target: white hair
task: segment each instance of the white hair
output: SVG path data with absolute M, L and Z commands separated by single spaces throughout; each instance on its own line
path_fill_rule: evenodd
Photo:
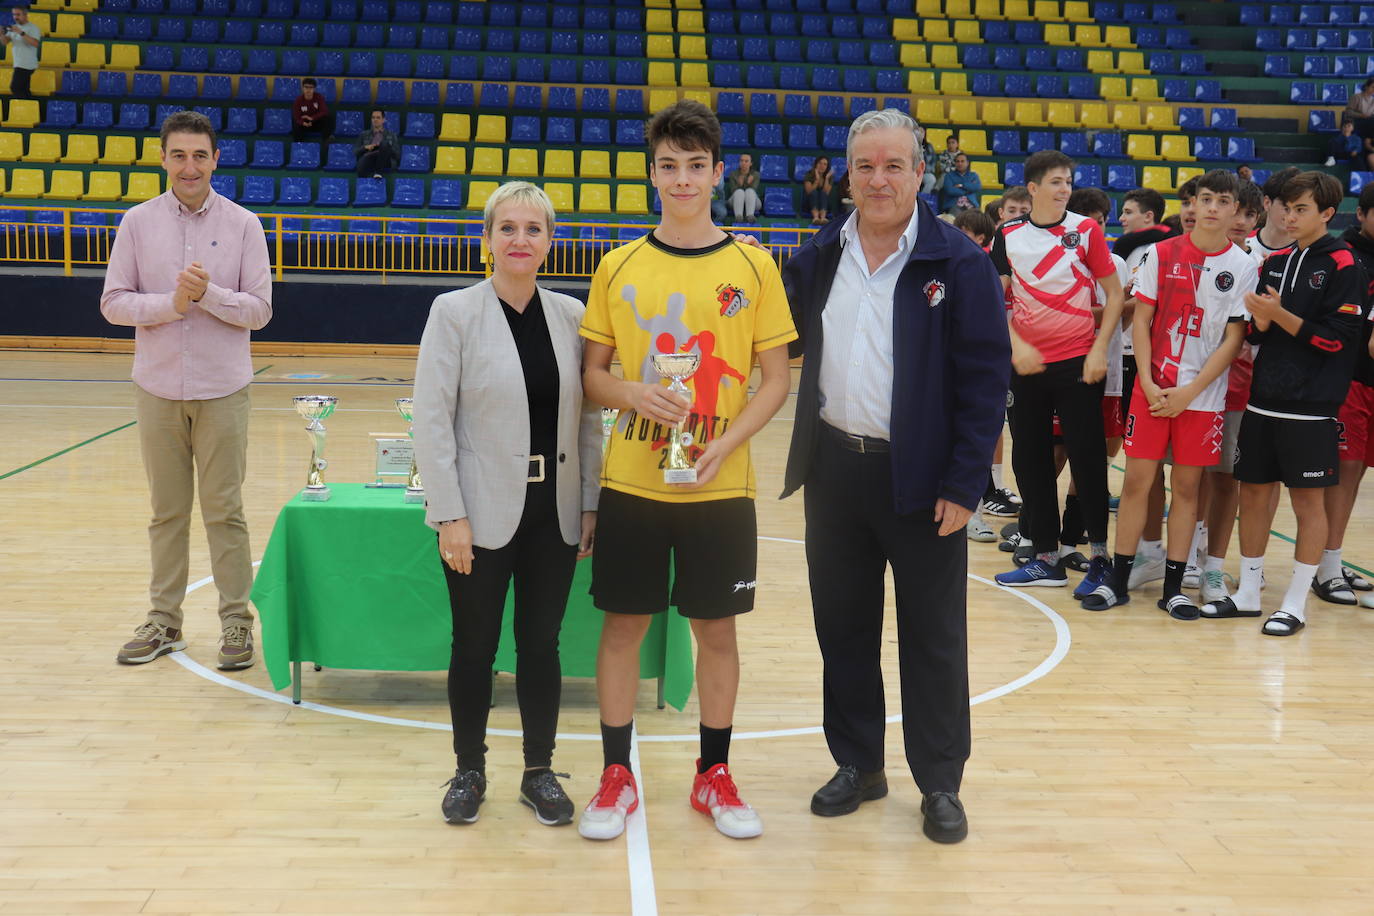
M 484 209 L 484 234 L 490 237 L 497 207 L 506 203 L 528 204 L 543 211 L 547 232 L 551 235 L 555 228 L 556 214 L 552 202 L 544 190 L 528 182 L 522 181 L 514 181 L 503 184 L 489 196 Z
M 920 125 L 907 113 L 895 108 L 867 111 L 855 119 L 849 128 L 846 151 L 847 158 L 852 162 L 853 154 L 853 145 L 858 135 L 873 130 L 895 128 L 911 131 L 913 143 L 913 168 L 923 160 L 920 137 L 917 132 Z

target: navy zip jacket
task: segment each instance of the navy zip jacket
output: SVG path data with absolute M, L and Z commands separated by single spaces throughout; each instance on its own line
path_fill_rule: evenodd
M 1011 352 L 1002 284 L 987 254 L 959 230 L 937 218 L 929 206 L 918 200 L 919 221 L 916 241 L 894 290 L 893 329 L 894 352 L 890 458 L 892 465 L 895 512 L 901 516 L 932 509 L 939 498 L 975 510 L 987 487 L 993 450 L 1002 428 L 1011 367 Z M 834 220 L 804 244 L 784 265 L 782 275 L 799 338 L 789 346 L 792 357 L 805 354 L 782 498 L 806 484 L 820 435 L 819 396 L 823 312 L 841 256 L 840 236 L 845 220 Z

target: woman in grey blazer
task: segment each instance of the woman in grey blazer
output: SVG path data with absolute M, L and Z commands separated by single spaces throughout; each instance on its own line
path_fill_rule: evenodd
M 514 630 L 518 655 L 517 694 L 524 734 L 524 770 L 519 797 L 544 825 L 570 824 L 574 808 L 551 769 L 561 690 L 558 640 L 576 560 L 591 553 L 599 485 L 602 431 L 599 408 L 584 401 L 580 379 L 582 302 L 536 286 L 537 274 L 550 249 L 555 213 L 546 193 L 526 181 L 503 184 L 489 199 L 484 214 L 484 236 L 494 261 L 490 280 L 438 296 L 433 304 L 421 342 L 415 387 L 414 437 L 417 463 L 426 489 L 426 522 L 438 531 L 438 555 L 446 575 L 453 619 L 453 642 L 448 684 L 457 766 L 441 805 L 448 823 L 475 822 L 486 788 L 484 741 L 491 698 L 491 677 L 508 587 L 514 579 Z

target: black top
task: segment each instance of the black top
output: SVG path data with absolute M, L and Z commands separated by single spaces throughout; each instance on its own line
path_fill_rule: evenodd
M 557 363 L 539 296 L 537 291 L 523 311 L 518 312 L 504 300 L 500 301 L 520 357 L 527 391 L 530 419 L 530 455 L 546 455 L 546 475 L 551 478 L 556 467 L 558 409 L 560 385 Z

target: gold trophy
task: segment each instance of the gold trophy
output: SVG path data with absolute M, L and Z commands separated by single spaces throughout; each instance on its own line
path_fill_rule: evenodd
M 685 418 L 670 430 L 667 459 L 664 471 L 665 483 L 672 484 L 695 483 L 698 477 L 687 450 L 693 443 L 693 436 L 684 430 Z M 691 393 L 683 381 L 695 373 L 700 363 L 700 355 L 696 353 L 675 353 L 654 353 L 652 360 L 655 371 L 661 376 L 672 380 L 668 390 L 691 401 Z
M 330 497 L 330 491 L 323 478 L 323 471 L 328 465 L 323 456 L 326 433 L 322 420 L 331 416 L 337 405 L 338 397 L 315 395 L 293 397 L 293 405 L 300 416 L 309 420 L 306 431 L 311 440 L 313 448 L 306 486 L 301 494 L 304 501 L 327 501 Z
M 412 443 L 412 459 L 409 472 L 404 502 L 410 504 L 419 504 L 425 502 L 425 496 L 416 462 L 413 456 L 413 424 L 407 431 Z M 396 398 L 395 404 L 397 411 L 408 424 L 413 422 L 414 405 L 413 398 Z

